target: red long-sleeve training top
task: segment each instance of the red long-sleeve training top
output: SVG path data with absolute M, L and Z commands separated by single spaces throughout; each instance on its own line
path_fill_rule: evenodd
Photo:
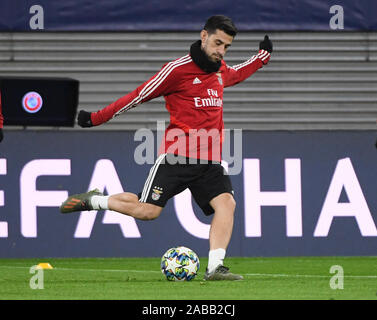
M 170 114 L 170 124 L 166 129 L 159 153 L 172 153 L 187 157 L 201 159 L 220 161 L 221 159 L 223 125 L 223 89 L 243 81 L 268 62 L 270 55 L 267 51 L 260 50 L 258 54 L 253 56 L 248 60 L 230 68 L 223 59 L 219 72 L 206 73 L 195 64 L 189 54 L 164 65 L 160 71 L 133 91 L 122 97 L 101 110 L 91 114 L 92 123 L 96 126 L 106 122 L 124 112 L 129 110 L 142 103 L 163 95 L 166 102 L 166 108 Z

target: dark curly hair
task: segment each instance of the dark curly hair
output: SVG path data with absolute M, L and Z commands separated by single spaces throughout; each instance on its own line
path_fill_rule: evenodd
M 217 29 L 223 31 L 234 38 L 238 31 L 233 22 L 229 17 L 222 15 L 215 15 L 208 18 L 208 19 L 205 24 L 204 29 L 205 30 L 210 34 L 211 34 L 215 33 Z

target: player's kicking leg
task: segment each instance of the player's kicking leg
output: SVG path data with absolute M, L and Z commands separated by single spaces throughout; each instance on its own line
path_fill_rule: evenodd
M 60 211 L 63 213 L 68 213 L 77 211 L 94 210 L 111 210 L 142 220 L 152 220 L 157 218 L 160 214 L 169 197 L 166 197 L 166 191 L 162 196 L 158 195 L 158 198 L 154 198 L 153 203 L 149 203 L 145 200 L 153 198 L 154 189 L 152 188 L 156 182 L 160 186 L 159 179 L 160 175 L 164 176 L 164 171 L 168 170 L 165 165 L 160 166 L 164 161 L 166 154 L 161 154 L 157 159 L 155 163 L 150 170 L 149 175 L 146 181 L 140 198 L 135 194 L 129 192 L 125 192 L 109 196 L 105 196 L 97 189 L 85 193 L 72 195 L 65 201 L 61 204 Z M 162 194 L 162 191 L 158 190 L 158 192 Z M 171 184 L 168 180 L 167 185 Z
M 60 208 L 61 213 L 68 213 L 80 211 L 95 210 L 111 210 L 142 220 L 152 220 L 157 218 L 160 214 L 163 208 L 152 204 L 139 202 L 138 196 L 132 193 L 126 192 L 109 196 L 105 196 L 97 189 L 85 193 L 72 195 L 67 200 L 63 202 Z

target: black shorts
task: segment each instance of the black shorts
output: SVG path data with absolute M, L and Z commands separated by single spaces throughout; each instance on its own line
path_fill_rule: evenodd
M 210 215 L 215 212 L 209 203 L 213 198 L 222 193 L 229 193 L 233 195 L 233 191 L 230 179 L 225 170 L 219 162 L 214 162 L 191 164 L 188 163 L 188 158 L 166 154 L 162 154 L 157 159 L 155 163 L 150 170 L 149 174 L 144 186 L 143 190 L 139 195 L 139 201 L 156 205 L 162 207 L 164 207 L 169 199 L 188 188 L 196 202 L 206 215 Z

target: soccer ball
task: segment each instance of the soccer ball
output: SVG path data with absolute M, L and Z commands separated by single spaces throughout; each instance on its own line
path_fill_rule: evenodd
M 189 281 L 194 279 L 198 271 L 200 266 L 199 259 L 195 252 L 188 248 L 183 246 L 178 246 L 180 247 L 171 248 L 164 253 L 161 260 L 161 269 L 162 273 L 166 276 L 167 280 L 172 281 Z

